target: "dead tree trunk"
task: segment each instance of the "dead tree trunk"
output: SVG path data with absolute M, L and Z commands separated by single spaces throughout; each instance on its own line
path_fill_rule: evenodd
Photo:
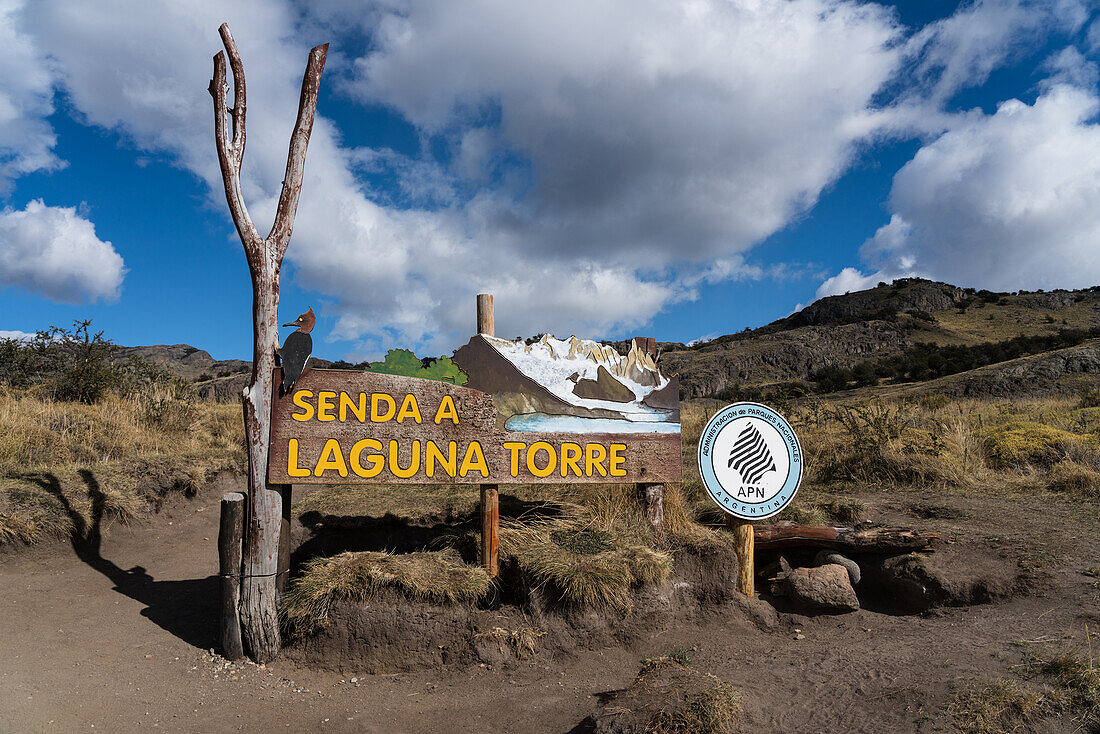
M 816 526 L 782 523 L 775 525 L 758 526 L 755 531 L 755 550 L 765 551 L 778 550 L 795 547 L 818 547 L 853 553 L 898 554 L 929 550 L 940 537 L 938 533 L 895 527 L 887 527 L 862 530 L 824 526 Z
M 214 74 L 209 90 L 213 98 L 216 146 L 229 209 L 245 251 L 253 285 L 254 346 L 251 382 L 243 395 L 243 409 L 249 456 L 248 493 L 243 536 L 240 613 L 242 637 L 251 657 L 259 663 L 272 659 L 281 648 L 275 583 L 278 569 L 280 524 L 282 519 L 282 492 L 267 483 L 270 417 L 275 387 L 273 375 L 278 338 L 279 271 L 291 236 L 304 172 L 305 155 L 314 122 L 320 78 L 324 67 L 328 44 L 311 49 L 303 80 L 297 119 L 291 136 L 287 167 L 274 223 L 266 239 L 260 237 L 248 213 L 241 189 L 240 176 L 245 144 L 246 86 L 242 60 L 226 23 L 218 28 L 226 51 L 214 55 Z M 227 106 L 226 55 L 233 78 L 233 108 Z

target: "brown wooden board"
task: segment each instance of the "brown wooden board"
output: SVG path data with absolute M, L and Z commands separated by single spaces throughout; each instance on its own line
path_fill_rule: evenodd
M 358 371 L 306 369 L 291 393 L 274 401 L 267 480 L 274 484 L 452 484 L 680 482 L 682 467 L 680 433 L 574 433 L 511 431 L 499 427 L 493 397 L 480 391 L 443 382 Z

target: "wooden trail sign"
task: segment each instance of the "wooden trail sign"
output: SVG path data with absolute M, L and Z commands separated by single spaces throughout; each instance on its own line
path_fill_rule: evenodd
M 285 395 L 273 386 L 267 481 L 273 485 L 310 484 L 467 484 L 481 487 L 482 563 L 494 577 L 498 567 L 499 486 L 514 484 L 635 483 L 658 545 L 663 541 L 663 482 L 680 482 L 682 470 L 678 379 L 662 375 L 656 366 L 656 346 L 652 339 L 635 339 L 627 356 L 592 340 L 543 338 L 533 343 L 495 338 L 493 296 L 481 293 L 477 300 L 477 334 L 453 356 L 461 371 L 455 379 L 464 384 L 354 370 L 307 369 Z M 281 375 L 275 370 L 270 384 L 281 385 Z
M 309 369 L 303 374 L 291 394 L 274 401 L 267 480 L 274 484 L 517 484 L 680 482 L 682 467 L 680 433 L 578 433 L 511 431 L 498 425 L 498 413 L 493 396 L 473 389 L 432 380 L 355 371 Z

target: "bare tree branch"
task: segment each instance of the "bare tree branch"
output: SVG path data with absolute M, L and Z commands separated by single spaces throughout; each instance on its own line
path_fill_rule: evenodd
M 305 155 L 314 122 L 320 81 L 327 55 L 328 43 L 313 48 L 310 53 L 303 79 L 297 118 L 291 138 L 286 170 L 275 219 L 267 240 L 275 245 L 276 262 L 281 262 L 291 236 L 304 173 Z
M 223 24 L 219 29 L 229 57 L 234 81 L 234 106 L 232 110 L 227 107 L 226 54 L 219 51 L 214 57 L 214 75 L 209 87 L 214 103 L 215 141 L 228 205 L 236 228 L 244 246 L 250 269 L 256 270 L 263 255 L 263 243 L 248 213 L 241 188 L 240 176 L 245 140 L 245 107 L 246 95 L 243 64 L 227 25 Z M 230 111 L 233 116 L 233 136 L 231 140 L 227 115 Z
M 245 125 L 247 96 L 246 83 L 243 67 L 243 62 L 227 23 L 223 23 L 218 29 L 229 58 L 230 69 L 233 75 L 234 91 L 234 103 L 231 113 L 233 117 L 233 138 L 232 142 L 237 161 L 238 169 L 243 159 L 245 140 Z

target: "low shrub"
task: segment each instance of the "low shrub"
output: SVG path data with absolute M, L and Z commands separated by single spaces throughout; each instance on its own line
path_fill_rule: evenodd
M 1097 437 L 1077 434 L 1037 422 L 1016 420 L 985 430 L 985 450 L 991 465 L 1001 469 L 1031 466 L 1049 468 L 1074 452 L 1093 454 L 1098 447 Z
M 1076 650 L 1065 650 L 1051 657 L 1035 659 L 1032 663 L 1033 669 L 1050 679 L 1065 698 L 1064 706 L 1070 713 L 1083 731 L 1100 731 L 1100 669 L 1095 664 L 1091 656 L 1091 649 L 1087 659 Z
M 93 404 L 110 394 L 135 395 L 156 387 L 172 385 L 177 382 L 169 373 L 146 360 L 134 357 L 122 358 L 120 348 L 104 336 L 102 331 L 93 332 L 90 320 L 75 321 L 72 328 L 51 327 L 37 332 L 31 340 L 0 339 L 0 385 L 22 389 L 36 389 L 41 394 L 57 400 Z
M 898 482 L 926 485 L 935 484 L 970 487 L 980 474 L 981 467 L 972 460 L 975 453 L 973 433 L 963 420 L 930 420 L 930 428 L 915 427 L 916 416 L 913 411 L 903 412 L 902 406 L 872 403 L 860 405 L 842 406 L 828 410 L 828 420 L 803 439 L 808 459 L 808 480 L 823 483 L 850 481 L 876 484 Z M 832 429 L 838 424 L 840 431 Z

